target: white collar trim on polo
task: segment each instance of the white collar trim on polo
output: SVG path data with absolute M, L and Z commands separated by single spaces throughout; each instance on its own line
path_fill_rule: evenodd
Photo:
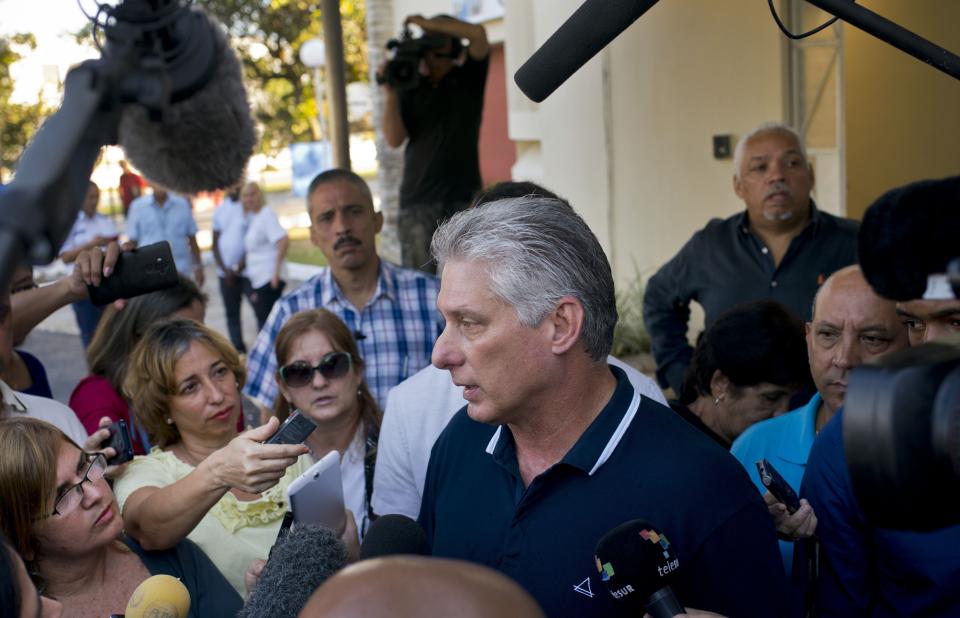
M 641 396 L 635 386 L 633 389 L 633 396 L 628 408 L 620 422 L 608 441 L 600 455 L 589 473 L 592 476 L 611 456 L 632 422 L 639 408 L 641 400 Z M 500 438 L 503 427 L 501 424 L 497 429 L 485 449 L 488 454 L 493 454 Z

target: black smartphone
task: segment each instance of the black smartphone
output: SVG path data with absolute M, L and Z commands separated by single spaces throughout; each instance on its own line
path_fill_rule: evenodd
M 101 445 L 101 449 L 105 449 L 111 447 L 115 449 L 116 455 L 107 461 L 107 465 L 116 465 L 124 463 L 133 459 L 134 455 L 131 438 L 129 432 L 126 422 L 122 419 L 113 423 L 106 428 L 110 430 L 110 436 Z
M 122 298 L 127 299 L 151 292 L 175 286 L 180 283 L 169 243 L 164 241 L 121 253 L 111 275 L 102 279 L 99 286 L 87 286 L 90 300 L 94 305 L 101 306 Z
M 301 444 L 316 428 L 316 424 L 310 419 L 302 414 L 299 410 L 295 410 L 269 439 L 265 441 L 265 444 Z
M 768 460 L 763 459 L 755 463 L 762 483 L 771 493 L 776 499 L 784 504 L 790 514 L 795 513 L 800 507 L 799 499 L 796 493 L 789 484 L 782 477 Z

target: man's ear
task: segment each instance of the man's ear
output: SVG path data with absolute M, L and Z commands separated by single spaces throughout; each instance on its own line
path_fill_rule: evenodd
M 384 222 L 384 217 L 382 211 L 375 211 L 374 213 L 375 227 L 376 233 L 380 233 L 382 230 Z
M 584 309 L 580 301 L 574 297 L 566 296 L 560 299 L 555 309 L 545 318 L 550 321 L 551 331 L 551 346 L 553 354 L 562 354 L 570 350 L 580 339 L 583 330 L 585 319 Z

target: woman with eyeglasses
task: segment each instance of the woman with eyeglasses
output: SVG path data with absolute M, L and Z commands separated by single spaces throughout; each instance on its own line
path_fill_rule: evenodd
M 296 409 L 316 423 L 318 428 L 310 434 L 305 443 L 314 459 L 318 460 L 334 449 L 341 454 L 341 470 L 345 505 L 353 514 L 360 537 L 364 533 L 372 515 L 371 500 L 376 445 L 382 415 L 373 396 L 363 378 L 364 365 L 350 330 L 335 314 L 323 309 L 298 312 L 284 324 L 277 336 L 275 346 L 278 370 L 277 379 L 282 396 L 276 399 L 274 413 L 282 422 Z
M 190 617 L 233 616 L 242 606 L 241 599 L 203 552 L 193 543 L 183 541 L 164 551 L 148 551 L 124 534 L 119 508 L 104 474 L 106 463 L 103 453 L 86 453 L 56 427 L 37 419 L 21 418 L 0 421 L 0 529 L 26 564 L 26 570 L 41 595 L 60 602 L 69 614 L 103 616 L 122 613 L 137 586 L 152 575 L 164 574 L 176 577 L 186 586 L 191 597 Z M 21 607 L 37 607 L 33 599 L 20 598 Z M 37 599 L 45 611 L 52 607 L 42 599 Z M 7 607 L 0 607 L 0 614 L 6 616 Z
M 311 465 L 305 446 L 262 444 L 279 428 L 277 420 L 238 435 L 236 421 L 241 412 L 240 388 L 246 375 L 235 349 L 224 337 L 202 325 L 188 320 L 168 320 L 150 326 L 135 350 L 126 373 L 124 391 L 141 426 L 145 427 L 154 446 L 148 456 L 134 458 L 115 485 L 126 531 L 148 549 L 170 548 L 186 537 L 201 547 L 239 593 L 244 594 L 244 575 L 255 559 L 265 559 L 277 536 L 286 508 L 285 488 Z

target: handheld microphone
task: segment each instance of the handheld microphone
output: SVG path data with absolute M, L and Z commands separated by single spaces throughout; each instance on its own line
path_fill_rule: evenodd
M 518 87 L 534 102 L 542 102 L 588 61 L 655 4 L 659 0 L 586 0 L 580 7 L 517 71 L 514 78 Z
M 182 582 L 173 576 L 160 574 L 152 576 L 143 581 L 135 590 L 129 600 L 124 613 L 125 618 L 186 618 L 189 613 L 191 602 L 190 594 Z
M 679 567 L 679 559 L 666 536 L 650 523 L 642 520 L 632 520 L 617 527 L 605 534 L 598 543 L 595 554 L 596 565 L 602 580 L 615 600 L 637 616 L 649 614 L 654 618 L 671 618 L 685 613 L 683 606 L 679 603 L 670 587 L 670 583 Z
M 291 530 L 276 542 L 257 582 L 242 610 L 237 614 L 237 618 L 284 618 L 297 615 L 318 587 L 347 564 L 347 551 L 337 534 L 327 528 L 307 525 L 294 525 Z
M 360 560 L 397 555 L 430 555 L 426 533 L 418 523 L 409 517 L 399 514 L 389 514 L 377 518 L 370 526 L 361 544 L 360 555 Z
M 960 272 L 952 272 L 949 265 L 960 256 L 956 238 L 960 223 L 960 176 L 939 180 L 916 182 L 887 192 L 877 199 L 865 212 L 858 236 L 858 255 L 863 274 L 873 289 L 880 295 L 893 300 L 908 301 L 923 298 L 929 299 L 960 298 Z M 942 282 L 938 285 L 938 276 Z
M 256 136 L 238 59 L 228 43 L 222 27 L 198 9 L 181 5 L 180 0 L 126 0 L 106 12 L 120 24 L 140 28 L 138 45 L 143 51 L 141 65 L 145 69 L 137 76 L 139 88 L 148 105 L 124 105 L 118 130 L 118 140 L 130 161 L 150 180 L 173 191 L 187 193 L 218 189 L 232 185 L 240 180 L 256 143 Z M 108 43 L 116 36 L 109 25 L 106 29 Z

